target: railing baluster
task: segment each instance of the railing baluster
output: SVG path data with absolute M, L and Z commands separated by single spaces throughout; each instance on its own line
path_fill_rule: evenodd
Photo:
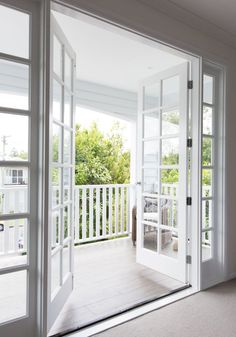
M 121 220 L 120 227 L 120 231 L 122 235 L 124 232 L 124 188 L 122 185 L 121 190 L 120 206 L 120 222 Z
M 17 252 L 19 247 L 18 248 L 19 240 L 19 220 L 15 220 L 14 227 L 14 245 L 13 249 L 16 253 Z
M 118 233 L 118 229 L 119 217 L 119 191 L 117 185 L 115 188 L 115 235 L 119 234 Z
M 4 230 L 4 253 L 7 254 L 9 250 L 9 227 L 7 223 L 5 221 Z
M 100 236 L 100 188 L 96 188 L 96 237 L 99 238 Z
M 131 216 L 130 211 L 131 213 L 130 206 L 130 192 L 132 187 L 128 186 L 127 188 L 126 186 L 126 232 L 129 233 L 130 233 L 130 218 Z
M 109 236 L 112 236 L 113 233 L 111 232 L 113 232 L 112 227 L 112 219 L 113 215 L 112 208 L 112 194 L 113 188 L 111 187 L 109 187 Z
M 83 187 L 82 194 L 82 240 L 85 240 L 87 235 L 86 231 L 87 223 L 86 225 L 87 215 L 87 199 L 86 201 L 87 197 L 87 188 Z
M 89 188 L 89 238 L 92 239 L 93 239 L 94 235 L 93 232 L 93 205 L 94 207 L 93 198 L 93 188 Z
M 106 201 L 107 203 L 106 196 L 106 192 L 107 190 L 104 186 L 102 190 L 103 192 L 103 203 L 102 207 L 103 211 L 103 218 L 102 216 L 103 221 L 102 222 L 103 226 L 102 230 L 102 234 L 105 238 L 106 234 Z
M 75 229 L 75 233 L 74 242 L 77 243 L 78 243 L 79 239 L 79 235 L 80 219 L 80 189 L 75 189 L 75 194 L 74 198 L 75 202 L 75 208 L 74 212 L 75 216 L 75 224 L 74 222 Z

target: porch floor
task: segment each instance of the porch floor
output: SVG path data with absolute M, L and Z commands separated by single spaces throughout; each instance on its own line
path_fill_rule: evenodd
M 75 248 L 74 263 L 75 267 L 74 290 L 50 332 L 51 335 L 78 328 L 130 308 L 138 304 L 164 295 L 183 286 L 183 283 L 157 272 L 136 263 L 136 250 L 133 246 L 130 238 L 122 238 L 113 240 L 79 246 Z

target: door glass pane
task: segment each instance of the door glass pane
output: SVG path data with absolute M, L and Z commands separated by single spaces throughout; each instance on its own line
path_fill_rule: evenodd
M 53 124 L 53 134 L 52 145 L 52 149 L 53 153 L 52 154 L 52 158 L 53 162 L 57 163 L 61 162 L 61 137 L 62 131 L 60 126 L 56 124 Z
M 65 206 L 64 211 L 64 239 L 68 237 L 70 234 L 70 206 L 66 205 L 68 206 Z
M 178 224 L 177 221 L 178 217 L 177 208 L 177 202 L 176 200 L 166 199 L 161 199 L 160 204 L 161 202 L 161 224 L 167 226 L 175 228 L 177 228 Z
M 61 200 L 61 182 L 60 184 L 61 176 L 61 169 L 59 168 L 52 168 L 52 207 L 55 207 L 60 204 Z
M 71 96 L 65 89 L 64 104 L 64 124 L 65 124 L 70 127 L 71 127 Z
M 145 196 L 144 198 L 143 196 L 143 220 L 156 223 L 158 222 L 158 199 Z
M 161 128 L 162 132 L 161 134 L 162 136 L 169 135 L 175 135 L 179 133 L 179 123 L 180 119 L 179 112 L 178 110 L 169 110 L 171 111 L 166 111 L 162 112 L 161 117 Z
M 24 110 L 29 110 L 29 66 L 27 65 L 1 59 L 0 60 L 0 106 L 5 107 Z
M 62 78 L 62 46 L 58 39 L 57 39 L 55 35 L 53 37 L 53 71 L 60 77 L 58 78 Z
M 213 162 L 212 160 L 212 156 L 213 150 L 212 148 L 213 142 L 211 138 L 202 137 L 203 141 L 202 146 L 203 146 L 202 151 L 202 165 L 205 166 L 211 166 Z
M 179 163 L 179 139 L 177 138 L 172 138 L 168 139 L 163 139 L 161 142 L 162 153 L 161 164 L 164 165 L 178 165 Z
M 211 231 L 207 231 L 202 233 L 202 260 L 205 261 L 210 259 L 211 257 L 212 259 L 212 238 L 213 232 Z
M 143 192 L 150 193 L 158 193 L 158 170 L 156 169 L 144 169 L 143 172 Z
M 163 80 L 162 85 L 163 95 L 162 99 L 162 103 L 163 107 L 170 107 L 179 105 L 179 96 L 180 92 L 179 87 L 179 76 L 176 76 Z
M 5 6 L 0 5 L 0 31 L 2 32 L 0 35 L 0 52 L 24 58 L 29 58 L 29 15 L 25 13 L 13 9 Z
M 64 130 L 64 163 L 70 163 L 71 161 L 71 137 L 72 133 L 69 131 L 65 129 Z
M 60 241 L 60 222 L 61 224 L 60 217 L 60 211 L 54 211 L 52 214 L 52 222 L 51 239 L 51 248 L 53 249 L 57 246 L 59 245 Z
M 212 195 L 212 184 L 213 182 L 212 177 L 212 173 L 213 173 L 212 169 L 203 169 L 202 172 L 202 196 L 205 197 L 211 197 Z
M 71 91 L 72 87 L 72 63 L 71 58 L 67 55 L 69 54 L 65 53 L 65 83 L 66 87 L 70 89 Z
M 24 213 L 28 211 L 28 168 L 22 167 L 0 167 L 0 180 L 1 184 L 0 191 L 0 214 Z
M 203 99 L 204 103 L 212 104 L 213 102 L 213 77 L 208 75 L 205 75 L 204 73 L 203 80 Z
M 0 113 L 0 160 L 8 160 L 23 161 L 28 160 L 28 117 L 26 116 L 13 115 L 9 114 Z
M 146 110 L 155 108 L 159 108 L 160 98 L 160 87 L 159 83 L 153 83 L 155 84 L 146 85 L 144 88 L 144 104 L 143 109 Z
M 60 258 L 61 252 L 59 251 L 51 257 L 51 297 L 53 298 L 55 293 L 54 293 L 57 288 L 60 287 L 60 277 L 61 269 Z
M 20 271 L 1 275 L 0 276 L 0 323 L 2 323 L 22 317 L 27 314 L 27 270 Z
M 158 229 L 156 227 L 148 225 L 143 225 L 144 230 L 143 235 L 143 247 L 147 249 L 152 251 L 157 252 L 158 233 Z
M 158 121 L 159 113 L 157 112 L 151 112 L 153 113 L 148 113 L 143 115 L 144 131 L 144 138 L 146 138 L 157 137 L 159 133 L 158 130 Z
M 161 193 L 164 195 L 173 196 L 177 196 L 178 194 L 178 187 L 179 175 L 179 171 L 176 169 L 162 169 L 161 172 Z
M 3 268 L 10 267 L 18 265 L 27 264 L 27 249 L 28 251 L 27 244 L 27 219 L 17 219 L 13 220 L 0 221 L 0 269 Z
M 213 213 L 213 209 L 212 211 L 213 205 L 212 200 L 203 200 L 202 203 L 202 228 L 205 229 L 206 229 L 213 226 L 213 220 L 212 222 Z
M 178 258 L 178 235 L 177 231 L 165 229 L 161 229 L 160 231 L 161 235 L 160 239 L 161 241 L 161 251 L 160 251 L 162 255 L 165 255 L 172 258 Z
M 147 141 L 143 142 L 144 151 L 143 164 L 145 166 L 156 166 L 158 162 L 158 141 Z
M 62 120 L 62 86 L 55 80 L 53 80 L 53 114 L 53 118 L 54 118 L 60 121 Z
M 212 135 L 213 129 L 213 109 L 210 107 L 204 106 L 203 109 L 203 134 L 208 135 Z
M 71 198 L 70 194 L 71 180 L 71 169 L 69 168 L 64 168 L 63 171 L 63 176 L 64 192 L 64 202 L 66 202 L 70 200 Z

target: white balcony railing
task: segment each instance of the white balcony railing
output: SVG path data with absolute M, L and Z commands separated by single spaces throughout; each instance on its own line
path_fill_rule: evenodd
M 115 184 L 113 185 L 80 185 L 75 187 L 75 243 L 79 243 L 104 239 L 106 238 L 119 236 L 127 234 L 130 232 L 130 193 L 133 186 L 129 184 Z

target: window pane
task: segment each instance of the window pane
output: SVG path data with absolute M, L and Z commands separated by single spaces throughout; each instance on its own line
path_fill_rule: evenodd
M 143 109 L 146 110 L 155 108 L 159 108 L 160 96 L 160 87 L 159 83 L 154 83 L 156 84 L 147 85 L 145 86 L 144 91 L 144 104 Z
M 212 259 L 212 239 L 213 233 L 212 231 L 202 232 L 202 261 L 205 261 L 210 259 L 211 257 Z
M 70 206 L 66 206 L 64 209 L 64 239 L 68 237 L 70 234 Z
M 52 223 L 51 240 L 51 248 L 54 249 L 60 242 L 60 211 L 54 211 L 52 214 Z
M 61 169 L 59 168 L 53 168 L 52 171 L 52 207 L 55 207 L 60 204 L 61 200 L 61 190 L 60 186 L 61 186 L 60 182 L 61 176 Z
M 0 191 L 0 214 L 24 213 L 28 211 L 28 168 L 16 168 L 0 167 L 0 184 L 1 182 Z
M 179 163 L 179 139 L 177 138 L 172 138 L 168 139 L 163 139 L 161 142 L 162 153 L 161 164 L 164 165 L 178 165 Z
M 0 269 L 3 268 L 10 267 L 27 263 L 27 219 L 18 219 L 15 220 L 0 221 Z
M 205 229 L 213 226 L 212 215 L 213 215 L 212 210 L 212 200 L 203 200 L 202 203 L 202 228 Z
M 158 170 L 156 169 L 144 169 L 143 172 L 143 192 L 150 193 L 158 193 Z
M 158 222 L 158 199 L 145 196 L 143 199 L 143 220 L 156 223 Z
M 13 115 L 9 114 L 0 113 L 0 160 L 12 160 L 21 161 L 28 160 L 28 117 L 26 116 Z
M 71 178 L 71 169 L 69 168 L 64 168 L 63 171 L 63 177 L 64 193 L 64 200 L 65 202 L 70 200 L 71 198 L 70 194 Z
M 64 122 L 66 125 L 71 127 L 72 126 L 71 119 L 71 96 L 65 89 L 64 104 Z
M 0 275 L 0 323 L 2 323 L 25 316 L 27 313 L 27 271 L 26 270 Z
M 204 106 L 203 109 L 203 134 L 210 135 L 212 135 L 213 125 L 213 112 L 212 108 Z
M 177 231 L 162 229 L 161 231 L 160 229 L 161 236 L 160 241 L 161 239 L 161 254 L 165 255 L 172 258 L 178 258 L 178 233 Z
M 205 166 L 211 166 L 212 164 L 212 148 L 213 142 L 211 138 L 209 138 L 203 137 L 202 150 L 202 165 Z
M 176 169 L 162 169 L 161 172 L 161 193 L 164 195 L 173 196 L 177 196 L 178 192 L 178 191 L 179 171 Z
M 61 162 L 61 127 L 56 124 L 53 124 L 53 134 L 52 151 L 53 151 L 52 156 L 52 161 L 56 163 Z
M 158 142 L 156 141 L 145 141 L 144 144 L 144 150 L 143 165 L 152 166 L 156 166 L 158 162 Z
M 175 200 L 165 199 L 161 199 L 161 224 L 167 226 L 175 228 L 177 228 L 177 201 Z
M 61 121 L 62 117 L 62 86 L 55 80 L 53 80 L 53 118 L 57 119 L 57 120 Z
M 65 83 L 66 87 L 70 89 L 71 91 L 72 87 L 72 62 L 70 58 L 67 54 L 66 52 L 65 54 Z
M 61 78 L 62 78 L 62 46 L 58 39 L 57 39 L 54 34 L 53 39 L 53 69 L 56 74 Z
M 170 107 L 175 106 L 179 104 L 179 95 L 180 91 L 179 86 L 179 76 L 174 76 L 174 77 L 163 80 L 162 85 L 163 85 L 162 90 L 163 88 L 163 92 L 162 105 L 165 107 Z
M 161 117 L 162 115 L 162 123 L 161 127 L 162 131 L 162 135 L 171 135 L 178 134 L 179 132 L 179 118 L 180 118 L 178 110 L 172 110 L 170 111 L 162 112 Z
M 152 251 L 157 252 L 158 232 L 157 228 L 153 226 L 148 225 L 144 225 L 143 242 L 143 247 L 147 249 Z
M 203 99 L 204 103 L 213 104 L 213 78 L 212 76 L 204 75 L 203 78 Z
M 0 52 L 16 56 L 25 58 L 29 58 L 29 15 L 25 13 L 0 5 L 0 31 L 2 32 L 0 35 Z
M 202 196 L 205 197 L 212 197 L 212 187 L 213 179 L 212 181 L 213 173 L 212 169 L 203 169 L 202 172 Z
M 71 137 L 72 133 L 69 131 L 65 129 L 64 130 L 64 163 L 71 163 Z
M 0 106 L 10 108 L 28 110 L 29 108 L 29 67 L 26 65 L 0 59 Z
M 143 116 L 144 130 L 144 138 L 155 137 L 157 137 L 159 132 L 158 131 L 158 123 L 159 113 L 155 112 L 151 112 L 153 113 L 144 114 Z

